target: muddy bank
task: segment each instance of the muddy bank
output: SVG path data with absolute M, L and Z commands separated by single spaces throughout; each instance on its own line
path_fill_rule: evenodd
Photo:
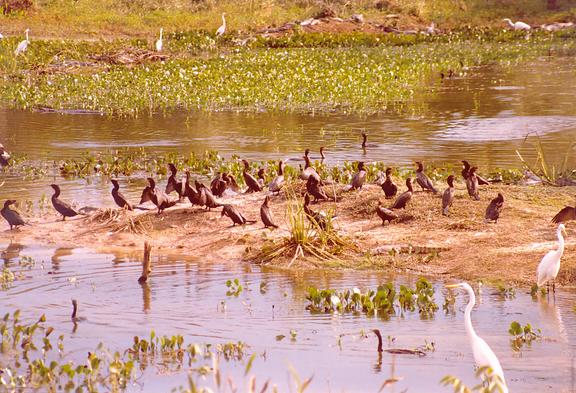
M 401 271 L 466 279 L 506 280 L 510 282 L 533 283 L 536 266 L 545 253 L 556 246 L 555 226 L 549 221 L 559 209 L 573 202 L 574 187 L 513 186 L 493 185 L 483 188 L 480 202 L 473 202 L 468 198 L 463 183 L 458 183 L 457 195 L 449 218 L 440 214 L 441 197 L 417 191 L 407 210 L 402 212 L 403 222 L 383 226 L 374 211 L 379 198 L 388 206 L 378 185 L 368 185 L 360 192 L 342 193 L 340 202 L 324 202 L 311 206 L 316 210 L 333 211 L 337 216 L 335 226 L 340 235 L 357 245 L 359 252 L 348 252 L 336 261 L 319 261 L 309 257 L 298 258 L 291 264 L 291 268 L 369 269 Z M 251 256 L 266 242 L 278 242 L 289 235 L 286 200 L 284 195 L 271 197 L 271 210 L 280 228 L 273 231 L 264 228 L 260 220 L 259 209 L 265 193 L 237 195 L 220 201 L 238 205 L 248 219 L 258 220 L 257 224 L 232 227 L 228 217 L 220 217 L 220 208 L 209 212 L 186 203 L 170 209 L 158 216 L 155 211 L 135 212 L 109 210 L 63 222 L 51 211 L 45 215 L 30 218 L 31 225 L 10 232 L 6 224 L 2 223 L 3 235 L 13 241 L 71 247 L 86 247 L 98 250 L 121 247 L 130 250 L 141 250 L 145 240 L 151 241 L 155 252 L 189 254 L 210 261 L 232 260 L 251 261 Z M 569 224 L 565 252 L 558 280 L 563 286 L 576 283 L 576 243 L 573 226 Z M 485 208 L 498 191 L 506 197 L 504 210 L 498 224 L 485 224 L 483 220 Z M 271 266 L 286 268 L 292 258 L 288 256 L 266 263 Z

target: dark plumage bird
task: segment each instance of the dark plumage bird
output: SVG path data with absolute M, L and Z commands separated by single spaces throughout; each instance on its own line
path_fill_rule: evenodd
M 185 182 L 184 186 L 185 186 L 184 196 L 187 197 L 192 205 L 204 206 L 201 202 L 200 198 L 200 194 L 197 189 L 196 189 L 190 185 L 190 173 L 187 169 L 186 173 Z
M 209 212 L 211 208 L 216 208 L 222 206 L 222 204 L 218 203 L 210 190 L 204 184 L 196 182 L 196 188 L 200 191 L 201 197 L 202 200 L 202 195 L 203 193 L 205 200 L 205 205 Z
M 78 307 L 77 300 L 73 299 L 72 301 L 73 309 L 71 316 L 71 320 L 75 323 L 84 321 L 87 319 L 84 317 L 80 317 L 76 314 L 78 314 Z
M 244 165 L 243 176 L 246 184 L 248 188 L 245 193 L 254 192 L 258 192 L 262 191 L 262 188 L 260 184 L 249 172 L 250 168 L 249 164 L 247 160 L 242 160 L 242 161 Z
M 257 174 L 258 178 L 257 180 L 261 188 L 263 189 L 265 185 L 265 168 L 260 168 Z
M 398 188 L 393 182 L 391 178 L 391 174 L 392 170 L 391 168 L 387 168 L 386 171 L 386 179 L 382 185 L 382 188 L 385 194 L 387 200 L 388 199 L 395 197 L 397 193 Z
M 502 194 L 498 192 L 498 196 L 491 201 L 486 210 L 485 217 L 485 222 L 489 222 L 492 221 L 497 222 L 498 219 L 503 208 L 504 198 Z
M 178 193 L 179 199 L 183 198 L 185 191 L 185 187 L 183 183 L 177 181 L 177 169 L 174 164 L 170 163 L 168 164 L 171 174 L 168 179 L 165 191 L 166 194 L 169 194 L 175 191 Z
M 430 191 L 434 193 L 434 194 L 438 193 L 437 189 L 435 189 L 431 181 L 424 172 L 423 169 L 423 164 L 420 162 L 416 162 L 417 167 L 416 174 L 416 178 L 417 182 L 424 191 Z
M 204 188 L 202 184 L 196 180 L 195 181 L 195 187 L 198 193 L 198 205 L 207 207 L 207 201 L 206 188 Z
M 223 180 L 226 181 L 227 185 L 227 188 L 231 190 L 236 193 L 238 193 L 240 192 L 240 188 L 237 183 L 234 177 L 231 175 L 227 173 L 224 173 L 223 176 Z
M 398 218 L 398 215 L 391 210 L 383 207 L 381 201 L 378 201 L 378 205 L 376 209 L 376 212 L 378 216 L 382 219 L 382 226 L 383 224 L 384 226 L 385 222 L 390 222 Z
M 276 228 L 278 228 L 278 225 L 274 224 L 270 210 L 269 205 L 268 205 L 270 197 L 267 195 L 264 200 L 260 208 L 260 211 L 261 219 L 265 226 L 265 228 L 271 227 Z
M 463 168 L 461 172 L 462 175 L 465 180 L 468 179 L 469 173 L 471 166 L 468 161 L 464 160 L 462 160 Z M 488 185 L 489 183 L 488 181 L 476 173 L 476 176 L 478 180 L 478 184 L 481 185 Z
M 479 183 L 478 178 L 475 172 L 477 168 L 476 167 L 472 167 L 468 172 L 468 176 L 466 180 L 466 185 L 468 192 L 469 196 L 474 200 L 480 200 L 479 193 L 479 186 L 478 188 Z
M 111 183 L 113 184 L 113 188 L 111 192 L 113 198 L 115 202 L 120 208 L 124 208 L 131 211 L 133 210 L 133 206 L 127 200 L 123 195 L 123 194 L 119 192 L 119 184 L 117 180 L 115 179 L 111 179 Z
M 366 149 L 367 147 L 367 135 L 366 133 L 362 133 L 362 139 L 363 137 L 362 145 L 362 149 Z
M 353 176 L 351 184 L 351 190 L 361 190 L 366 178 L 367 174 L 366 170 L 364 168 L 364 162 L 359 162 L 358 165 L 358 172 Z
M 8 166 L 9 164 L 10 155 L 7 150 L 6 150 L 2 144 L 0 144 L 0 166 Z
M 284 163 L 281 159 L 281 161 L 279 161 L 278 173 L 276 177 L 274 179 L 269 185 L 269 191 L 279 194 L 281 190 L 285 183 L 284 173 L 283 172 Z
M 305 214 L 310 222 L 314 225 L 318 227 L 323 230 L 326 230 L 328 226 L 328 222 L 327 217 L 320 213 L 313 210 L 309 208 L 310 202 L 310 196 L 307 192 L 304 198 L 304 206 L 303 206 Z
M 306 184 L 306 188 L 308 193 L 312 195 L 314 197 L 314 201 L 323 200 L 327 200 L 329 199 L 327 195 L 323 189 L 320 183 L 316 177 L 312 176 L 310 176 L 307 181 Z
M 0 211 L 0 213 L 5 220 L 7 221 L 10 226 L 10 231 L 15 227 L 26 225 L 26 223 L 17 211 L 10 209 L 9 206 L 16 203 L 16 200 L 6 200 L 3 207 Z
M 326 157 L 325 156 L 324 151 L 325 147 L 323 146 L 321 146 L 319 152 L 321 157 L 321 161 L 324 161 Z
M 305 149 L 305 154 L 303 157 L 305 161 L 305 167 L 302 171 L 299 177 L 303 180 L 308 180 L 311 176 L 314 177 L 320 182 L 320 177 L 316 171 L 311 165 L 311 163 L 310 159 L 308 155 L 309 153 L 309 149 Z
M 222 216 L 226 216 L 228 217 L 232 220 L 233 224 L 232 226 L 239 225 L 244 225 L 248 223 L 254 223 L 257 221 L 253 220 L 247 220 L 240 212 L 235 206 L 226 204 L 228 205 L 223 205 L 223 208 L 221 214 L 221 218 Z
M 73 217 L 79 214 L 71 205 L 63 201 L 58 198 L 61 192 L 60 187 L 55 184 L 49 185 L 54 189 L 54 193 L 51 198 L 53 206 L 57 212 L 61 214 L 63 217 L 62 221 L 64 221 L 66 217 Z
M 450 215 L 449 214 L 449 209 L 452 205 L 455 193 L 454 185 L 453 183 L 454 179 L 454 175 L 449 175 L 447 179 L 448 188 L 444 191 L 442 199 L 442 214 L 446 216 Z
M 555 223 L 564 223 L 572 220 L 576 220 L 576 207 L 568 206 L 567 206 L 562 209 L 553 217 L 552 222 Z
M 408 189 L 408 190 L 398 196 L 395 201 L 391 207 L 391 209 L 405 209 L 407 205 L 410 201 L 412 198 L 413 193 L 413 189 L 412 185 L 411 178 L 407 178 L 406 181 L 406 185 Z
M 154 179 L 150 178 L 147 178 L 149 184 L 143 191 L 141 198 L 140 204 L 150 201 L 156 206 L 158 210 L 158 214 L 160 214 L 167 208 L 174 206 L 178 202 L 169 198 L 167 194 L 157 188 Z
M 223 178 L 223 174 L 219 172 L 216 178 L 213 179 L 210 186 L 210 189 L 213 195 L 217 197 L 222 197 L 227 188 L 227 184 L 225 180 Z

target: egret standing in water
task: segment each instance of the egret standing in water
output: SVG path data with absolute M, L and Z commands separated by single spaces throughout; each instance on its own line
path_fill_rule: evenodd
M 219 36 L 221 36 L 225 33 L 226 29 L 226 26 L 225 13 L 222 13 L 222 25 L 217 29 L 216 34 L 217 38 Z
M 157 40 L 155 44 L 156 50 L 157 52 L 161 52 L 163 48 L 163 28 L 161 28 L 160 31 L 159 39 Z
M 502 393 L 508 393 L 503 371 L 499 361 L 497 357 L 490 347 L 481 337 L 477 335 L 472 325 L 471 318 L 471 312 L 475 304 L 475 294 L 471 286 L 467 283 L 459 283 L 461 284 L 450 285 L 446 285 L 446 288 L 463 288 L 468 293 L 469 301 L 465 310 L 465 329 L 471 344 L 474 358 L 476 364 L 478 368 L 489 366 L 492 370 L 493 375 L 497 375 L 501 379 L 502 389 Z
M 29 39 L 29 29 L 26 29 L 25 32 L 26 39 L 20 42 L 17 47 L 14 53 L 15 53 L 15 56 L 18 56 L 20 54 L 25 52 L 30 42 Z
M 564 251 L 564 239 L 562 235 L 562 231 L 567 236 L 564 224 L 560 224 L 557 229 L 558 245 L 558 249 L 550 251 L 543 257 L 537 268 L 537 285 L 540 287 L 552 280 L 553 282 L 552 288 L 555 293 L 555 280 L 559 271 L 561 259 Z
M 508 22 L 509 26 L 515 30 L 526 30 L 526 31 L 531 29 L 531 26 L 523 22 L 519 21 L 518 21 L 514 23 L 508 18 L 506 18 L 502 21 Z

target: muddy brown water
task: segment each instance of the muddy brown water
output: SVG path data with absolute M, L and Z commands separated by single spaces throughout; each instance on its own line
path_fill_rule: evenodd
M 249 353 L 259 353 L 252 369 L 261 383 L 268 377 L 284 391 L 290 391 L 289 364 L 303 377 L 315 376 L 308 392 L 374 392 L 393 374 L 403 378 L 391 390 L 417 392 L 449 392 L 438 383 L 448 373 L 463 378 L 470 386 L 475 384 L 472 356 L 463 325 L 464 294 L 458 296 L 456 313 L 446 315 L 440 310 L 431 320 L 421 320 L 416 312 L 384 320 L 358 315 L 312 314 L 305 310 L 305 295 L 308 285 L 324 288 L 373 287 L 390 280 L 414 285 L 416 277 L 360 272 L 310 272 L 294 274 L 265 270 L 231 260 L 212 265 L 188 256 L 159 256 L 148 291 L 136 283 L 140 270 L 140 262 L 124 255 L 100 254 L 84 249 L 52 249 L 37 245 L 10 245 L 4 222 L 0 223 L 0 245 L 5 264 L 17 271 L 20 255 L 32 256 L 37 263 L 8 290 L 0 293 L 0 313 L 21 309 L 30 322 L 45 312 L 51 325 L 66 335 L 66 347 L 70 357 L 79 361 L 101 341 L 114 350 L 131 346 L 133 335 L 148 336 L 152 328 L 159 334 L 183 334 L 188 342 L 224 342 L 241 340 L 250 345 Z M 576 77 L 572 59 L 541 60 L 509 69 L 485 68 L 435 85 L 436 91 L 426 99 L 423 113 L 417 116 L 380 115 L 374 116 L 219 113 L 182 113 L 133 119 L 113 119 L 102 116 L 45 114 L 0 109 L 0 141 L 10 150 L 25 154 L 33 161 L 78 157 L 85 151 L 99 151 L 124 147 L 143 147 L 153 151 L 201 152 L 212 148 L 227 156 L 237 154 L 251 159 L 298 158 L 306 146 L 316 151 L 322 144 L 327 147 L 329 165 L 348 160 L 379 160 L 404 166 L 415 160 L 456 163 L 465 156 L 483 168 L 519 166 L 514 151 L 520 149 L 531 158 L 535 157 L 524 141 L 527 134 L 538 132 L 547 151 L 560 158 L 576 136 Z M 514 299 L 504 299 L 487 286 L 472 317 L 476 328 L 500 357 L 511 392 L 571 392 L 576 390 L 574 292 L 561 290 L 554 299 L 531 300 L 526 288 L 519 288 Z M 64 196 L 82 205 L 111 206 L 109 179 L 65 180 L 58 176 L 32 181 L 1 172 L 0 198 L 39 200 L 54 180 L 62 184 Z M 385 336 L 396 337 L 394 347 L 415 348 L 433 340 L 437 350 L 422 357 L 384 355 L 379 363 L 374 335 L 363 338 L 361 333 L 378 327 Z M 165 391 L 186 383 L 186 372 L 165 375 L 152 366 L 129 391 Z M 513 319 L 542 329 L 545 338 L 518 353 L 511 349 L 507 330 Z M 246 386 L 243 361 L 223 364 L 225 375 L 231 375 L 237 385 Z M 69 318 L 71 298 L 78 298 L 85 320 L 75 332 Z M 226 296 L 225 280 L 237 278 L 248 288 L 237 298 Z M 122 179 L 126 194 L 135 201 L 143 183 L 142 179 Z M 362 130 L 369 134 L 369 147 L 365 153 L 358 149 Z M 436 303 L 443 304 L 441 282 L 436 287 Z M 269 291 L 261 295 L 258 285 L 266 280 Z M 295 341 L 290 340 L 290 329 L 298 333 Z M 287 336 L 281 341 L 275 340 L 277 335 Z
M 120 254 L 100 254 L 84 249 L 69 249 L 19 245 L 2 241 L 0 247 L 4 264 L 24 276 L 9 289 L 0 293 L 0 312 L 22 309 L 22 318 L 31 322 L 43 313 L 58 334 L 65 334 L 66 358 L 80 361 L 101 342 L 115 351 L 130 347 L 134 334 L 147 338 L 152 330 L 161 335 L 182 334 L 188 343 L 221 343 L 243 341 L 249 345 L 244 361 L 222 362 L 223 373 L 244 391 L 248 381 L 243 375 L 248 355 L 258 353 L 251 371 L 261 384 L 268 378 L 284 392 L 290 391 L 289 364 L 304 378 L 314 376 L 309 392 L 376 392 L 385 380 L 393 376 L 402 378 L 391 391 L 428 392 L 451 392 L 438 383 L 447 374 L 457 375 L 472 387 L 476 382 L 470 346 L 463 326 L 463 312 L 468 296 L 458 291 L 454 313 L 445 313 L 442 309 L 445 290 L 440 282 L 435 283 L 435 300 L 441 308 L 432 319 L 421 319 L 417 312 L 394 316 L 389 319 L 349 314 L 313 314 L 306 310 L 307 287 L 343 289 L 355 287 L 367 289 L 389 281 L 414 286 L 417 277 L 369 272 L 307 272 L 293 273 L 264 270 L 253 265 L 234 262 L 207 264 L 199 257 L 155 255 L 154 271 L 147 290 L 137 283 L 141 268 L 139 258 Z M 559 289 L 555 297 L 532 299 L 527 288 L 517 288 L 515 298 L 503 298 L 494 287 L 484 286 L 472 315 L 476 330 L 491 346 L 501 361 L 511 392 L 573 392 L 576 387 L 576 314 L 573 309 L 576 299 L 576 293 Z M 167 374 L 158 366 L 149 368 L 129 391 L 165 391 L 186 384 L 186 371 Z M 412 349 L 433 341 L 436 349 L 423 357 L 383 354 L 381 361 L 376 350 L 377 340 L 370 330 L 379 328 L 385 337 L 394 337 L 393 347 Z M 541 329 L 544 338 L 517 352 L 511 349 L 508 327 L 513 320 Z M 72 297 L 79 300 L 81 316 L 87 317 L 75 330 L 70 318 Z M 238 297 L 226 295 L 226 280 L 239 278 L 245 289 Z M 22 256 L 32 256 L 36 262 L 31 268 L 19 266 L 18 262 Z M 266 282 L 267 293 L 260 293 L 261 282 Z M 290 330 L 296 331 L 296 340 L 290 340 Z M 279 335 L 287 336 L 280 342 L 275 338 Z M 212 385 L 211 377 L 204 384 Z

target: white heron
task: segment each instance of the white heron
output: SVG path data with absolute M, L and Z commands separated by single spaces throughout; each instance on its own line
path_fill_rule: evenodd
M 537 282 L 538 288 L 551 280 L 553 281 L 553 291 L 555 291 L 555 283 L 554 281 L 559 271 L 561 259 L 564 251 L 564 239 L 562 235 L 562 231 L 567 237 L 565 225 L 560 223 L 557 229 L 558 245 L 558 249 L 550 251 L 543 257 L 537 268 Z
M 3 33 L 0 33 L 0 40 L 4 38 L 5 37 L 1 34 Z
M 18 56 L 20 54 L 25 52 L 30 42 L 29 39 L 29 31 L 28 27 L 25 31 L 26 39 L 20 42 L 17 47 L 14 53 L 15 53 L 15 56 Z
M 502 21 L 508 22 L 509 26 L 515 30 L 530 30 L 531 28 L 531 26 L 523 22 L 519 21 L 518 21 L 514 23 L 508 18 L 506 18 Z
M 156 50 L 157 52 L 161 52 L 163 48 L 163 40 L 162 42 L 163 34 L 163 28 L 161 28 L 160 31 L 159 39 L 157 40 L 155 44 Z
M 216 36 L 220 36 L 224 34 L 226 30 L 226 26 L 225 13 L 222 13 L 222 25 L 218 28 L 216 32 Z
M 471 316 L 471 312 L 475 304 L 475 294 L 471 286 L 467 283 L 458 283 L 460 284 L 446 285 L 446 288 L 463 288 L 468 293 L 469 301 L 465 310 L 465 329 L 471 344 L 474 358 L 476 364 L 479 368 L 489 366 L 492 370 L 493 375 L 499 376 L 501 380 L 503 393 L 508 393 L 508 389 L 505 382 L 503 370 L 497 357 L 490 347 L 475 331 L 472 325 Z

